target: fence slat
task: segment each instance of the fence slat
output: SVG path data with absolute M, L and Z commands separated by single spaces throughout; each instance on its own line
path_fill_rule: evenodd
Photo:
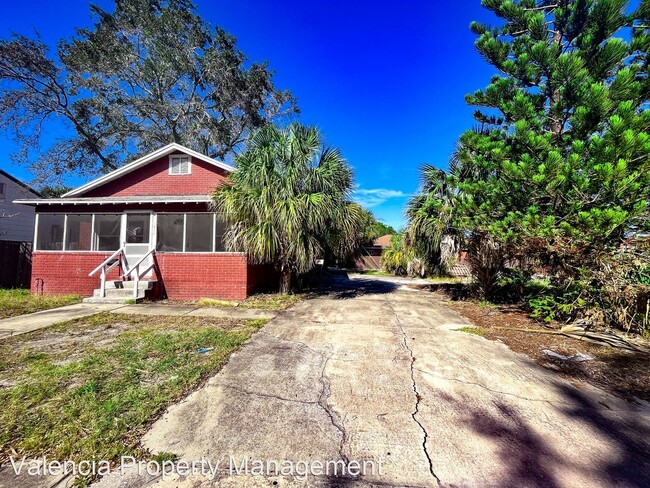
M 30 287 L 32 259 L 32 242 L 10 241 L 0 241 L 0 287 L 4 288 L 23 287 Z

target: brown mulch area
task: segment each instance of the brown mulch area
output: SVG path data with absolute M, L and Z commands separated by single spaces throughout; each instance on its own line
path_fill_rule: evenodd
M 529 317 L 526 312 L 512 305 L 493 305 L 483 306 L 471 301 L 448 301 L 448 305 L 480 327 L 485 330 L 481 335 L 490 340 L 499 340 L 515 351 L 526 355 L 542 366 L 556 372 L 569 381 L 582 380 L 632 401 L 633 396 L 650 402 L 650 354 L 636 353 L 555 334 L 545 334 L 501 329 L 496 327 L 509 327 L 539 330 L 560 329 L 563 324 L 557 323 L 543 324 Z M 578 353 L 588 354 L 596 360 L 580 362 L 552 358 L 543 353 L 544 348 L 569 357 Z

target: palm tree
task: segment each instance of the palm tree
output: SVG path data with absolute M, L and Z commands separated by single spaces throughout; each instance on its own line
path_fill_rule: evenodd
M 272 263 L 280 274 L 280 293 L 289 293 L 292 273 L 305 273 L 314 267 L 316 259 L 324 257 L 326 250 L 340 258 L 356 250 L 362 231 L 362 208 L 348 200 L 353 188 L 353 172 L 338 149 L 324 146 L 319 130 L 295 123 L 284 129 L 269 125 L 254 133 L 248 142 L 246 151 L 236 158 L 237 171 L 232 174 L 230 182 L 219 187 L 213 193 L 213 208 L 229 227 L 223 239 L 227 250 L 246 252 L 250 262 L 257 264 Z
M 455 256 L 459 236 L 454 228 L 454 207 L 458 193 L 453 177 L 443 171 L 431 165 L 425 165 L 420 169 L 421 175 L 421 190 L 408 203 L 406 214 L 410 223 L 405 232 L 405 243 L 425 259 L 430 269 L 435 269 L 439 272 L 444 272 L 449 260 Z

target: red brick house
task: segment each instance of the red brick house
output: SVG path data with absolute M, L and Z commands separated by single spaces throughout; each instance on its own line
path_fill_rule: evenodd
M 35 206 L 36 213 L 31 286 L 32 293 L 55 294 L 77 294 L 98 299 L 119 301 L 130 297 L 143 298 L 196 299 L 206 297 L 242 300 L 257 287 L 270 285 L 274 277 L 271 268 L 249 265 L 243 253 L 225 251 L 221 240 L 226 228 L 209 209 L 209 193 L 231 173 L 235 168 L 175 143 L 166 146 L 67 193 L 59 198 L 18 200 L 17 203 Z

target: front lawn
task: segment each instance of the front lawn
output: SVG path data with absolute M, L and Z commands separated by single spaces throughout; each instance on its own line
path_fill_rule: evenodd
M 239 348 L 265 321 L 243 321 L 197 317 L 157 317 L 103 313 L 3 340 L 0 347 L 0 460 L 13 452 L 29 456 L 47 455 L 51 459 L 81 459 L 117 460 L 123 455 L 146 457 L 156 453 L 141 452 L 138 441 L 152 420 L 220 369 L 233 351 Z
M 0 319 L 26 314 L 80 302 L 82 298 L 78 295 L 52 296 L 33 295 L 26 289 L 0 289 Z

